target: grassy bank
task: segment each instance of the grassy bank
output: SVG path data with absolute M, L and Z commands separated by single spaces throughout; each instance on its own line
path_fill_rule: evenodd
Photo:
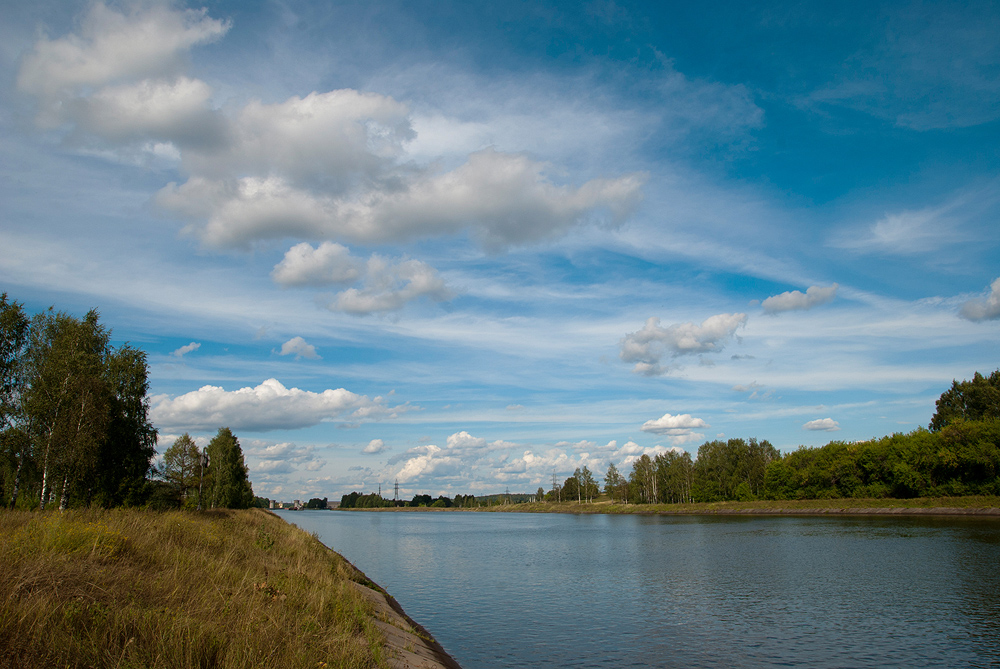
M 198 513 L 84 510 L 40 513 L 0 511 L 0 666 L 6 667 L 328 667 L 385 667 L 384 637 L 373 620 L 373 606 L 352 582 L 365 580 L 357 570 L 310 535 L 261 510 Z
M 952 497 L 897 499 L 878 498 L 870 499 L 843 499 L 730 501 L 722 502 L 679 504 L 627 504 L 613 503 L 608 500 L 599 500 L 592 503 L 564 502 L 552 503 L 548 502 L 484 507 L 476 510 L 502 512 L 639 514 L 702 514 L 749 513 L 817 513 L 846 512 L 859 513 L 887 510 L 909 510 L 974 513 L 1000 509 L 1000 497 L 990 496 L 970 496 L 966 497 Z

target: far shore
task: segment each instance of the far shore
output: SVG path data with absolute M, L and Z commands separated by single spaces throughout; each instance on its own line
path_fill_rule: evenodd
M 479 512 L 667 515 L 744 515 L 793 516 L 814 515 L 869 516 L 873 515 L 982 517 L 991 518 L 1000 517 L 1000 497 L 971 496 L 944 498 L 781 500 L 777 501 L 768 500 L 670 504 L 624 504 L 601 498 L 592 502 L 542 502 L 514 504 L 502 504 L 478 507 L 395 507 L 360 509 L 342 509 L 347 511 L 406 512 Z

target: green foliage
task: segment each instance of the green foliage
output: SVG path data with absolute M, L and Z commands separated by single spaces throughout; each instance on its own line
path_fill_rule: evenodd
M 801 448 L 769 464 L 765 478 L 765 498 L 773 499 L 874 498 L 887 497 L 900 498 L 973 495 L 996 495 L 1000 489 L 1000 418 L 976 421 L 957 420 L 936 433 L 920 429 L 908 434 L 899 434 L 852 444 L 836 441 L 819 448 Z
M 613 501 L 624 501 L 625 497 L 627 481 L 620 473 L 616 466 L 612 463 L 609 463 L 608 469 L 605 475 L 605 493 Z
M 971 381 L 953 381 L 952 387 L 941 395 L 936 404 L 936 411 L 928 427 L 933 431 L 939 431 L 958 420 L 975 421 L 993 418 L 1000 418 L 1000 370 L 996 370 L 986 378 L 977 371 Z
M 353 492 L 342 496 L 340 508 L 344 509 L 355 508 L 382 508 L 394 506 L 393 500 L 385 500 L 380 495 L 373 493 L 366 495 L 357 492 Z M 430 501 L 429 495 L 427 496 L 428 502 Z
M 309 500 L 306 504 L 304 508 L 309 509 L 326 509 L 328 505 L 328 501 L 326 497 L 322 498 L 313 498 Z
M 245 509 L 252 507 L 254 496 L 247 476 L 248 470 L 244 462 L 243 454 L 238 440 L 229 428 L 220 428 L 217 434 L 208 445 L 209 467 L 211 474 L 211 491 L 207 496 L 213 508 Z
M 186 433 L 174 441 L 175 442 L 164 452 L 162 469 L 159 475 L 173 488 L 178 507 L 196 508 L 199 483 L 202 475 L 201 458 L 201 452 L 191 437 Z
M 149 420 L 147 369 L 145 353 L 126 344 L 116 349 L 110 346 L 110 331 L 100 324 L 98 312 L 90 311 L 82 320 L 51 309 L 28 319 L 19 304 L 0 296 L 0 482 L 5 502 L 12 507 L 37 505 L 42 508 L 58 498 L 61 509 L 71 505 L 142 505 L 147 489 L 147 475 L 155 450 L 156 432 Z

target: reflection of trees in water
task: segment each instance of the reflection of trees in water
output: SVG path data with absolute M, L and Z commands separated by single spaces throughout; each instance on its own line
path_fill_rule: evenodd
M 970 521 L 970 526 L 962 541 L 954 542 L 958 555 L 956 563 L 960 565 L 959 574 L 962 584 L 959 595 L 964 602 L 963 612 L 967 617 L 969 625 L 969 634 L 976 652 L 984 658 L 991 667 L 1000 662 L 1000 524 L 995 520 L 983 521 Z

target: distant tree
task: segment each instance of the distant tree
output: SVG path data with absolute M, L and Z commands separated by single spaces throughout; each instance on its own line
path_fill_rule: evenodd
M 248 477 L 248 469 L 245 464 L 239 441 L 229 428 L 220 428 L 217 434 L 208 445 L 209 467 L 212 473 L 211 491 L 208 497 L 212 507 L 245 509 L 251 507 L 254 497 Z
M 434 501 L 429 495 L 425 495 L 415 494 L 413 498 L 410 503 L 411 507 L 429 506 Z
M 649 504 L 658 502 L 655 469 L 652 459 L 646 453 L 633 462 L 633 470 L 630 476 L 629 482 L 630 494 L 635 502 Z
M 936 411 L 929 424 L 929 429 L 935 432 L 958 420 L 982 420 L 990 418 L 1000 418 L 1000 370 L 996 370 L 986 378 L 977 371 L 971 381 L 965 380 L 961 382 L 953 381 L 952 387 L 941 395 L 936 404 Z
M 328 499 L 325 497 L 321 499 L 319 498 L 311 498 L 304 507 L 307 509 L 326 509 L 328 505 Z
M 566 478 L 560 491 L 560 500 L 567 501 L 579 500 L 580 492 L 580 485 L 576 475 Z
M 541 502 L 545 501 L 545 491 L 543 487 L 539 486 L 536 492 L 535 498 L 536 502 Z
M 578 479 L 580 482 L 580 491 L 582 498 L 589 502 L 593 502 L 594 498 L 599 494 L 599 488 L 594 478 L 593 473 L 585 465 L 580 471 L 580 475 Z
M 613 463 L 609 462 L 608 468 L 604 478 L 605 486 L 605 493 L 613 502 L 617 500 L 622 478 L 620 472 Z
M 263 508 L 265 509 L 270 508 L 271 500 L 268 498 L 254 496 L 253 507 L 256 508 Z
M 201 465 L 201 451 L 189 435 L 186 433 L 177 439 L 173 443 L 164 453 L 161 474 L 162 478 L 174 488 L 180 506 L 192 506 L 198 490 Z

